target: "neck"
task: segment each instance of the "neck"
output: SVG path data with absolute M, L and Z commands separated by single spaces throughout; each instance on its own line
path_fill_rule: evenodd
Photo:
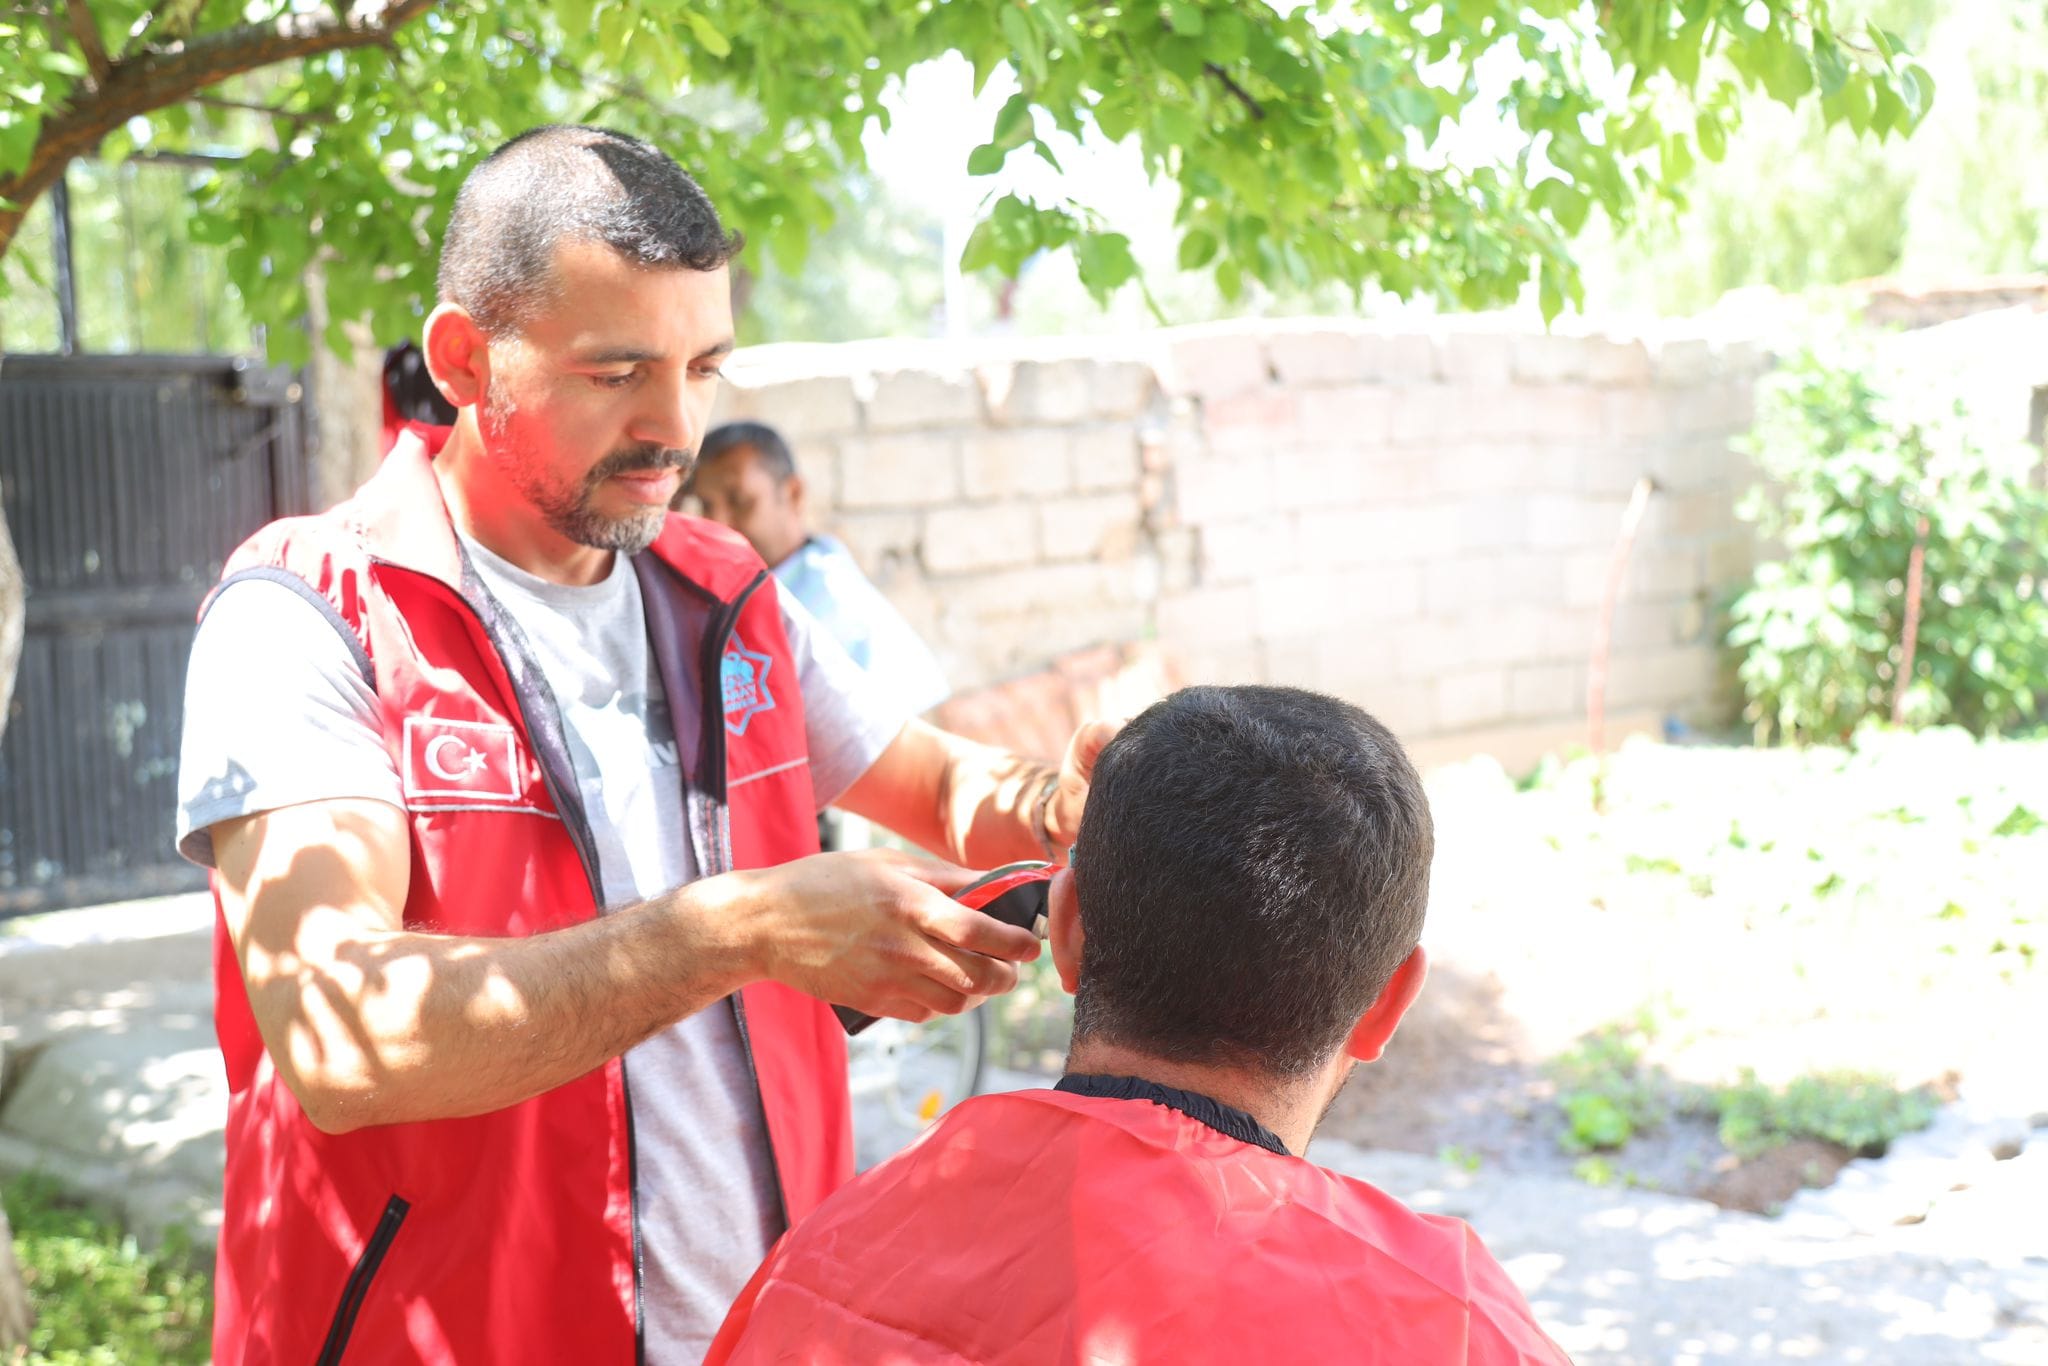
M 451 519 L 457 529 L 509 563 L 551 583 L 584 587 L 601 581 L 611 572 L 613 552 L 583 545 L 558 534 L 506 478 L 492 466 L 475 425 L 474 409 L 462 411 L 447 441 L 434 460 L 434 469 Z
M 1174 1062 L 1096 1038 L 1075 1042 L 1065 1067 L 1068 1074 L 1127 1076 L 1199 1094 L 1250 1114 L 1282 1141 L 1293 1155 L 1303 1154 L 1322 1115 L 1348 1069 L 1337 1058 L 1323 1071 L 1294 1082 L 1279 1083 L 1268 1077 L 1236 1067 Z

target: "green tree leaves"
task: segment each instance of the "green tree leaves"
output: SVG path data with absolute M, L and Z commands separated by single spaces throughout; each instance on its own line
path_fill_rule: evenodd
M 1177 187 L 1182 267 L 1210 271 L 1224 293 L 1331 282 L 1481 307 L 1511 301 L 1533 285 L 1546 316 L 1562 311 L 1581 289 L 1568 244 L 1596 211 L 1625 222 L 1643 199 L 1675 196 L 1699 157 L 1718 159 L 1743 98 L 1818 99 L 1828 118 L 1880 137 L 1908 132 L 1928 110 L 1933 84 L 1884 29 L 1833 30 L 1824 7 L 1783 0 L 1360 0 L 1276 9 L 1260 0 L 847 0 L 797 6 L 746 0 L 500 0 L 350 9 L 351 23 L 392 26 L 388 38 L 306 54 L 282 37 L 269 67 L 213 86 L 179 86 L 180 53 L 273 23 L 225 0 L 96 0 L 111 72 L 95 78 L 92 54 L 34 0 L 0 20 L 0 202 L 41 194 L 51 165 L 118 134 L 146 150 L 262 147 L 201 197 L 193 235 L 232 244 L 232 272 L 250 313 L 287 346 L 308 265 L 324 271 L 335 318 L 368 320 L 383 336 L 409 332 L 430 292 L 431 248 L 463 169 L 486 147 L 538 121 L 596 119 L 653 137 L 696 173 L 735 225 L 789 266 L 865 158 L 861 140 L 892 85 L 921 60 L 959 51 L 982 79 L 1007 62 L 1021 85 L 967 161 L 972 175 L 997 176 L 1020 147 L 1059 167 L 1049 130 L 1135 144 L 1149 176 Z M 1128 240 L 1083 203 L 1039 201 L 998 183 L 964 252 L 967 268 L 1013 272 L 1038 251 L 1073 250 L 1084 284 L 1100 298 L 1140 279 Z M 0 206 L 0 251 L 12 237 L 20 211 Z

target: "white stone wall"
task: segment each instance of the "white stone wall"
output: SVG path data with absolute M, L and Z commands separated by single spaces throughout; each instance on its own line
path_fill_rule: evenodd
M 1610 730 L 1729 714 L 1733 700 L 1712 633 L 1718 605 L 1752 565 L 1752 542 L 1733 512 L 1751 474 L 1729 440 L 1749 426 L 1762 354 L 1750 344 L 1531 334 L 1483 317 L 1410 330 L 1336 321 L 1238 323 L 1067 345 L 883 343 L 755 348 L 737 357 L 719 415 L 775 422 L 792 438 L 822 526 L 840 536 L 940 653 L 959 688 L 988 684 L 1089 644 L 1156 637 L 1194 680 L 1292 682 L 1356 699 L 1433 755 L 1486 747 L 1517 759 L 1583 734 L 1587 661 L 1621 513 L 1639 476 L 1656 480 L 1615 622 L 1609 695 Z

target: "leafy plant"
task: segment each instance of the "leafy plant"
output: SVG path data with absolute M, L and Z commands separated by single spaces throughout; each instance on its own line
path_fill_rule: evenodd
M 1729 643 L 1741 651 L 1740 676 L 1758 740 L 1841 741 L 1866 722 L 1891 718 L 1901 673 L 1911 668 L 1899 699 L 1900 718 L 1913 726 L 1956 722 L 1979 734 L 2007 731 L 2036 717 L 2048 671 L 2048 599 L 2042 591 L 2048 541 L 2048 495 L 2027 483 L 2024 452 L 1988 448 L 1972 431 L 1965 409 L 1862 362 L 1835 363 L 1808 352 L 1765 381 L 1748 447 L 1769 482 L 1746 499 L 1742 514 L 1785 550 L 1782 558 L 1758 566 L 1753 585 L 1734 605 Z M 1917 546 L 1921 584 L 1910 664 L 1905 645 Z
M 1761 1084 L 1752 1070 L 1745 1069 L 1738 1085 L 1718 1089 L 1713 1096 L 1722 1144 L 1742 1158 L 1749 1159 L 1795 1138 L 1813 1138 L 1837 1144 L 1861 1156 L 1880 1156 L 1898 1136 L 1927 1127 L 1933 1120 L 1937 1103 L 1924 1089 L 1901 1090 L 1887 1080 L 1866 1073 L 1840 1072 L 1797 1078 L 1781 1091 Z
M 1557 1083 L 1557 1103 L 1567 1124 L 1559 1143 L 1570 1152 L 1612 1151 L 1623 1146 L 1640 1131 L 1658 1126 L 1668 1115 L 1664 1078 L 1643 1066 L 1643 1051 L 1651 1031 L 1647 1018 L 1632 1025 L 1610 1025 L 1587 1035 L 1575 1048 L 1552 1061 L 1550 1069 Z
M 114 1226 L 66 1198 L 50 1179 L 34 1175 L 9 1180 L 1 1193 L 15 1237 L 15 1248 L 37 1317 L 30 1341 L 30 1362 L 63 1366 L 199 1366 L 210 1359 L 211 1317 L 210 1277 L 197 1268 L 189 1245 L 176 1231 L 161 1249 L 146 1252 Z

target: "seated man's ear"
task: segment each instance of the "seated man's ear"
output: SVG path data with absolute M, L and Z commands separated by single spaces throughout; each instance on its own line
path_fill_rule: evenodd
M 1070 995 L 1076 991 L 1084 937 L 1079 911 L 1074 875 L 1071 868 L 1060 868 L 1051 881 L 1048 890 L 1048 940 L 1053 962 L 1063 987 Z
M 1361 1018 L 1347 1039 L 1345 1051 L 1348 1056 L 1360 1062 L 1370 1063 L 1378 1060 L 1404 1017 L 1419 995 L 1428 971 L 1425 951 L 1418 945 L 1396 970 L 1385 988 Z

